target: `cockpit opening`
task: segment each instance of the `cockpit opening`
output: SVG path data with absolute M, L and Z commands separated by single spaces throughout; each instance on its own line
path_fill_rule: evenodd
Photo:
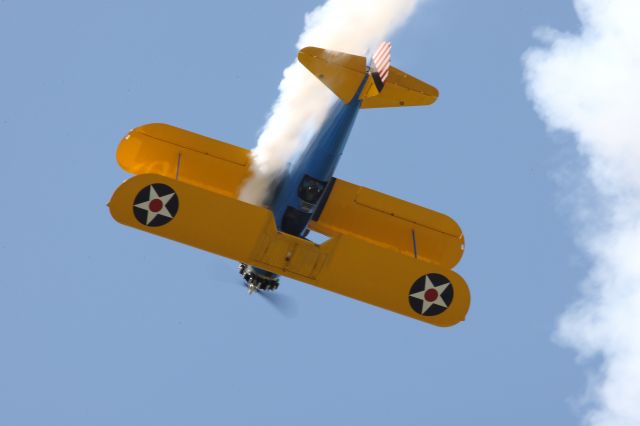
M 319 201 L 326 186 L 328 182 L 321 181 L 314 178 L 308 175 L 305 175 L 298 189 L 298 195 L 302 201 L 311 204 L 315 204 Z

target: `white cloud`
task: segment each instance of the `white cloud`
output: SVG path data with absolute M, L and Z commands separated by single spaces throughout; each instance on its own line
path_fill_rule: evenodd
M 575 6 L 583 26 L 582 34 L 573 35 L 544 30 L 541 37 L 549 46 L 529 50 L 525 56 L 525 73 L 529 94 L 538 113 L 551 129 L 574 133 L 578 150 L 588 160 L 587 179 L 594 189 L 580 206 L 590 212 L 585 216 L 577 210 L 576 215 L 589 219 L 581 221 L 577 237 L 592 260 L 593 265 L 583 285 L 582 298 L 566 311 L 559 322 L 558 334 L 561 341 L 572 346 L 584 357 L 601 355 L 602 362 L 588 391 L 591 404 L 584 420 L 589 425 L 640 425 L 640 0 L 575 0 Z

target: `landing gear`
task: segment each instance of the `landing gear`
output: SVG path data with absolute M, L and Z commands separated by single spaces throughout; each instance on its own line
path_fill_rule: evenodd
M 272 273 L 244 264 L 239 264 L 239 272 L 243 277 L 245 284 L 248 288 L 249 294 L 253 294 L 257 291 L 273 291 L 277 289 L 279 285 L 279 277 Z

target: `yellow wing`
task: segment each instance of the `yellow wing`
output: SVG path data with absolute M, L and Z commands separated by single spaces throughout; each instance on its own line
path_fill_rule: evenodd
M 130 131 L 121 142 L 117 151 L 117 160 L 123 169 L 134 174 L 153 173 L 168 177 L 232 197 L 236 198 L 244 180 L 250 175 L 250 159 L 248 150 L 191 132 L 165 124 L 147 124 Z
M 120 223 L 261 268 L 438 326 L 451 326 L 464 319 L 469 307 L 470 297 L 466 283 L 459 275 L 445 267 L 420 257 L 414 258 L 394 249 L 348 233 L 337 233 L 329 240 L 321 245 L 277 231 L 271 212 L 264 208 L 245 203 L 227 195 L 156 174 L 142 174 L 126 181 L 115 191 L 109 205 L 112 216 Z
M 451 268 L 457 264 L 464 252 L 464 237 L 460 228 L 455 221 L 443 214 L 387 195 L 367 188 L 358 186 L 335 178 L 330 189 L 326 203 L 316 214 L 309 227 L 313 230 L 329 236 L 342 235 L 350 235 L 387 249 L 394 250 L 404 255 L 440 265 L 446 268 Z

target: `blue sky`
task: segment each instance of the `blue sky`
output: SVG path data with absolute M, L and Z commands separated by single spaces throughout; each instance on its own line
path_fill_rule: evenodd
M 456 270 L 465 277 L 472 291 L 472 307 L 465 323 L 442 330 L 293 281 L 282 280 L 280 299 L 288 308 L 284 314 L 259 296 L 248 297 L 239 283 L 234 262 L 124 227 L 112 220 L 105 205 L 116 186 L 127 177 L 114 160 L 119 139 L 131 128 L 147 122 L 165 122 L 251 149 L 275 97 L 282 70 L 292 61 L 304 17 L 319 1 L 231 2 L 224 5 L 205 2 L 57 2 L 4 0 L 0 4 L 0 136 L 4 157 L 0 175 L 4 184 L 0 224 L 0 425 L 246 425 L 251 424 L 566 425 L 580 422 L 579 400 L 587 383 L 583 365 L 576 364 L 574 353 L 551 341 L 558 317 L 575 298 L 588 265 L 573 241 L 573 225 L 557 179 L 567 167 L 583 167 L 566 134 L 549 134 L 526 98 L 521 57 L 536 42 L 531 33 L 541 25 L 575 32 L 580 26 L 570 1 L 434 0 L 423 4 L 393 39 L 393 64 L 437 86 L 442 96 L 433 107 L 362 111 L 336 174 L 340 177 L 446 213 L 458 221 L 466 235 L 467 250 Z

